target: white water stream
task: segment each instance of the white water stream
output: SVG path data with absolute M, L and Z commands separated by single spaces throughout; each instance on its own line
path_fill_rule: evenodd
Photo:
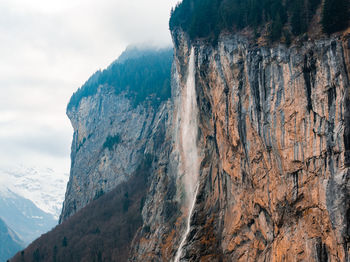
M 194 50 L 192 47 L 189 64 L 186 85 L 183 91 L 183 100 L 182 107 L 180 111 L 181 116 L 180 129 L 180 139 L 181 143 L 180 148 L 182 148 L 182 159 L 184 174 L 183 179 L 183 183 L 186 193 L 186 198 L 187 200 L 186 205 L 189 210 L 187 219 L 186 230 L 183 235 L 178 249 L 175 258 L 174 262 L 179 262 L 182 254 L 183 246 L 185 245 L 187 237 L 190 232 L 191 219 L 195 204 L 198 190 L 198 185 L 199 169 L 197 141 L 198 129 L 198 111 L 195 84 L 195 57 Z

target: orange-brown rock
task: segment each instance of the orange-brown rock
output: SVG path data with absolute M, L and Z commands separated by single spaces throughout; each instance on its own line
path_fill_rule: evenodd
M 202 40 L 192 43 L 182 31 L 174 30 L 173 35 L 175 46 L 175 102 L 175 120 L 181 101 L 181 91 L 186 83 L 189 55 L 192 45 L 196 53 L 196 88 L 199 111 L 199 133 L 198 144 L 201 161 L 200 178 L 200 187 L 191 223 L 191 231 L 187 239 L 181 261 L 349 261 L 350 219 L 350 116 L 349 79 L 350 37 L 335 37 L 308 41 L 299 46 L 256 47 L 243 37 L 238 35 L 221 36 L 216 47 Z M 151 261 L 169 261 L 169 238 L 173 238 L 173 256 L 184 228 L 186 211 L 182 209 L 184 216 L 177 219 L 177 224 L 167 225 L 177 231 L 162 230 L 162 234 L 148 234 L 148 238 L 153 240 L 152 251 L 166 247 L 167 252 L 161 252 Z M 141 247 L 148 249 L 139 242 L 132 255 L 135 262 L 148 257 Z M 181 180 L 177 178 L 177 199 L 180 200 Z

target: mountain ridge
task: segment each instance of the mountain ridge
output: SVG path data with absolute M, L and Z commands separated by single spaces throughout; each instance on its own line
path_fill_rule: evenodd
M 46 213 L 40 209 L 31 201 L 15 193 L 8 189 L 7 192 L 2 191 L 0 194 L 0 217 L 18 236 L 23 242 L 27 245 L 42 234 L 52 229 L 57 223 L 57 222 L 51 214 Z
M 24 247 L 24 245 L 16 234 L 8 227 L 4 221 L 0 218 L 0 261 L 3 262 L 7 261 L 10 258 L 16 253 Z
M 9 190 L 33 202 L 36 206 L 44 211 L 53 215 L 57 220 L 61 211 L 64 198 L 64 193 L 62 193 L 66 187 L 66 185 L 68 178 L 68 174 L 61 174 L 49 168 L 44 169 L 30 168 L 19 166 L 20 167 L 0 170 L 1 177 L 0 178 L 0 190 L 4 193 Z

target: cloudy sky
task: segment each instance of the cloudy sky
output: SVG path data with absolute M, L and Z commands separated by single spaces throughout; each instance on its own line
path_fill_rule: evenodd
M 68 173 L 70 164 L 70 145 L 73 131 L 65 113 L 66 106 L 72 93 L 87 80 L 89 76 L 97 70 L 108 66 L 129 44 L 150 44 L 163 46 L 171 44 L 168 23 L 170 10 L 179 0 L 29 0 L 0 0 L 0 145 L 0 169 L 7 169 L 19 166 L 45 168 L 49 167 L 57 172 Z

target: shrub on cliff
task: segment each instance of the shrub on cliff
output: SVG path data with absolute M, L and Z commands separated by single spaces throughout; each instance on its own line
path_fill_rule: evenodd
M 115 147 L 116 146 L 121 142 L 121 139 L 119 134 L 112 136 L 108 136 L 106 139 L 106 140 L 103 145 L 103 149 L 108 148 L 109 151 L 112 151 Z

